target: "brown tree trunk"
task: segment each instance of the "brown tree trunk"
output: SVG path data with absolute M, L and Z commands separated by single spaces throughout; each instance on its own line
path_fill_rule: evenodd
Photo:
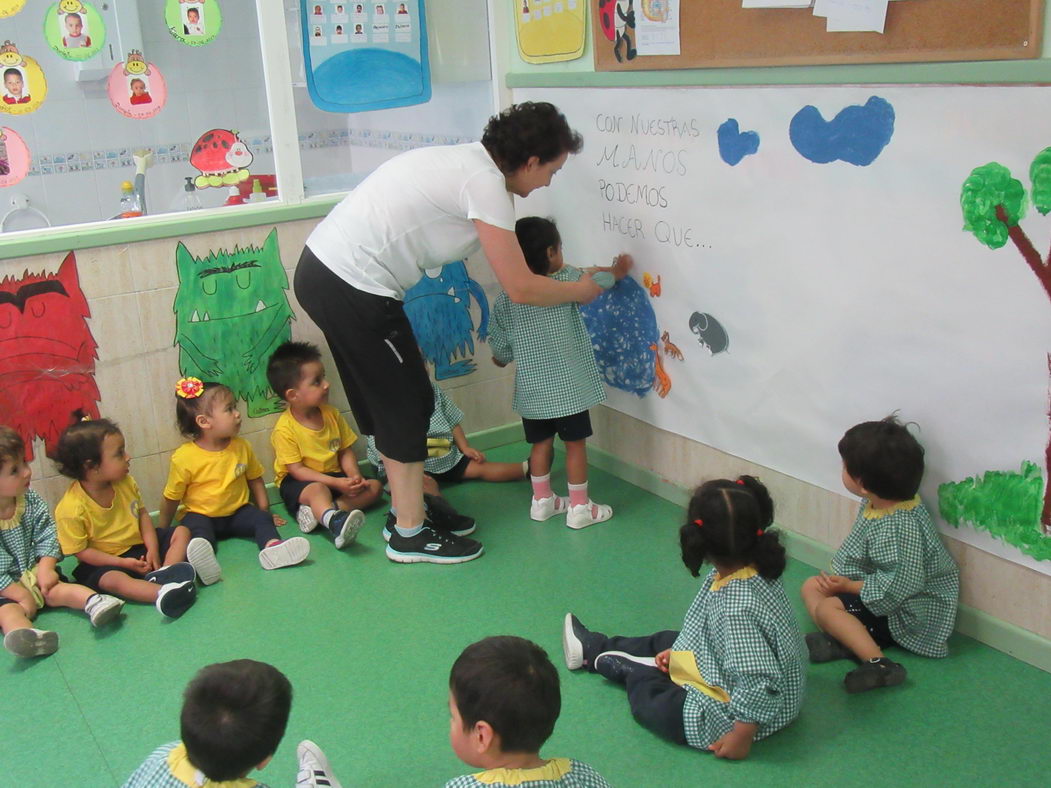
M 1051 299 L 1051 268 L 1044 261 L 1041 256 L 1023 230 L 1016 224 L 1011 226 L 1008 222 L 1008 216 L 1003 205 L 999 203 L 994 210 L 998 219 L 1004 223 L 1008 229 L 1009 236 L 1026 262 L 1039 279 L 1047 294 Z
M 1049 439 L 1045 454 L 1045 469 L 1048 477 L 1045 483 L 1044 499 L 1041 520 L 1042 529 L 1045 535 L 1051 535 L 1051 435 Z M 1049 373 L 1051 373 L 1051 353 L 1048 353 L 1048 360 Z M 1049 418 L 1051 418 L 1051 405 L 1049 405 Z M 1051 400 L 1051 393 L 1049 393 L 1049 400 Z

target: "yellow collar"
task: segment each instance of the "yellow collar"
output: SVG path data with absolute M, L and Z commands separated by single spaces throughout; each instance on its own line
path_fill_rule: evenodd
M 571 763 L 569 758 L 556 758 L 548 761 L 545 765 L 530 769 L 513 769 L 499 768 L 485 771 L 474 775 L 475 779 L 484 784 L 499 784 L 509 786 L 516 786 L 527 782 L 544 780 L 555 781 L 560 779 L 571 771 Z
M 18 527 L 24 513 L 25 505 L 25 494 L 16 497 L 16 503 L 13 514 L 10 518 L 4 519 L 0 519 L 0 530 L 10 530 Z
M 909 500 L 898 502 L 889 507 L 882 509 L 875 509 L 872 505 L 868 500 L 861 516 L 867 519 L 878 519 L 895 513 L 901 511 L 909 511 L 917 507 L 922 502 L 918 495 Z
M 713 581 L 711 585 L 711 590 L 716 592 L 734 580 L 745 580 L 755 576 L 759 573 L 753 566 L 746 566 L 721 579 L 718 575 Z
M 169 752 L 167 759 L 167 765 L 172 776 L 191 788 L 252 788 L 259 784 L 254 780 L 246 777 L 232 780 L 219 782 L 210 780 L 189 761 L 185 745 L 181 742 Z

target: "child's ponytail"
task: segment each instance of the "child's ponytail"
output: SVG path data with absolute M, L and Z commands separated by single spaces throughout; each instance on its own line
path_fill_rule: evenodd
M 110 434 L 121 434 L 118 425 L 107 418 L 90 419 L 84 411 L 78 409 L 71 414 L 71 423 L 63 432 L 59 438 L 54 458 L 57 468 L 62 475 L 82 481 L 90 468 L 97 467 L 101 462 L 103 440 Z

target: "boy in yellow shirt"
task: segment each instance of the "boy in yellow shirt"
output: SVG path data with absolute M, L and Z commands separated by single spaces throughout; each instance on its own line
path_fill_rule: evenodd
M 352 449 L 357 437 L 338 410 L 327 403 L 329 387 L 319 349 L 310 343 L 292 341 L 280 345 L 268 361 L 267 378 L 274 391 L 287 405 L 274 427 L 270 440 L 275 452 L 275 483 L 290 514 L 294 514 L 301 531 L 308 534 L 320 523 L 332 533 L 337 550 L 355 540 L 364 522 L 362 510 L 373 505 L 382 496 L 382 486 L 378 480 L 363 478 Z

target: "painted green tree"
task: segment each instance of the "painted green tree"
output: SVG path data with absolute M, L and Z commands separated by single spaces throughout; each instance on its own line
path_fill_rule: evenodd
M 1051 300 L 1051 251 L 1046 260 L 1038 251 L 1019 223 L 1025 214 L 1029 199 L 1043 217 L 1051 212 L 1051 148 L 1046 148 L 1034 158 L 1029 170 L 1031 188 L 1028 200 L 1024 186 L 1004 165 L 994 162 L 975 168 L 964 182 L 961 193 L 961 204 L 964 220 L 964 229 L 973 233 L 980 242 L 992 249 L 1002 248 L 1010 239 Z M 1051 533 L 1051 486 L 1045 483 L 1042 509 L 1039 519 L 1044 533 Z M 1051 475 L 1051 438 L 1045 450 L 1045 467 Z M 1046 361 L 1051 372 L 1051 352 Z M 952 523 L 948 515 L 943 511 L 943 516 Z M 985 491 L 992 494 L 993 487 Z

